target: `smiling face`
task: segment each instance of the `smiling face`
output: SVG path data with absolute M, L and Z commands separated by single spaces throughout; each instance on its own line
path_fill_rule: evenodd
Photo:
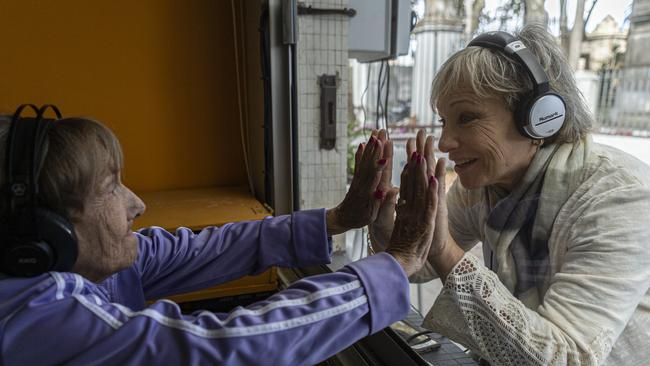
M 439 149 L 449 154 L 449 159 L 456 163 L 455 170 L 464 188 L 474 189 L 496 184 L 510 191 L 524 175 L 538 147 L 531 143 L 531 139 L 522 136 L 517 129 L 512 111 L 508 110 L 503 102 L 496 98 L 480 98 L 469 88 L 460 88 L 440 97 L 436 106 L 443 125 L 442 134 L 439 141 Z
M 89 197 L 79 218 L 73 221 L 79 244 L 79 255 L 73 270 L 94 281 L 98 282 L 118 271 L 132 265 L 137 255 L 137 239 L 132 230 L 133 220 L 145 211 L 145 206 L 141 199 L 130 190 L 122 184 L 119 172 L 107 173 L 104 179 L 100 181 L 100 186 Z

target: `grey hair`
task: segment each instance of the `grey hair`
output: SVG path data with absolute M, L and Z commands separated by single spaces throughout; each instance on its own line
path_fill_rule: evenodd
M 101 182 L 109 174 L 119 174 L 123 165 L 123 154 L 118 140 L 111 130 L 99 122 L 91 119 L 83 118 L 64 118 L 53 123 L 48 133 L 45 155 L 38 183 L 39 191 L 39 200 L 38 204 L 71 219 L 78 217 L 82 214 L 88 198 L 92 195 L 97 193 Z M 4 187 L 6 182 L 5 161 L 10 120 L 6 118 L 0 118 L 0 187 Z M 0 213 L 4 215 L 8 214 L 7 200 L 0 198 Z
M 448 95 L 460 85 L 469 86 L 479 98 L 498 97 L 505 103 L 508 109 L 514 112 L 518 104 L 533 92 L 533 83 L 524 71 L 523 65 L 499 51 L 480 47 L 467 47 L 451 56 L 442 66 L 432 82 L 430 102 L 432 109 L 437 112 L 436 105 L 440 97 Z M 577 142 L 589 132 L 593 123 L 593 117 L 585 103 L 584 98 L 577 86 L 573 73 L 562 50 L 552 35 L 541 24 L 529 24 L 514 34 L 538 59 L 549 78 L 550 89 L 564 99 L 566 106 L 566 119 L 559 133 L 546 141 L 551 142 Z

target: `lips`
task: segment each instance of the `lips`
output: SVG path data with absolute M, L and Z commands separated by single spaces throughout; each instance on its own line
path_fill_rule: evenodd
M 475 158 L 465 158 L 461 159 L 454 159 L 455 163 L 455 167 L 454 168 L 457 172 L 462 171 L 472 166 L 479 159 Z

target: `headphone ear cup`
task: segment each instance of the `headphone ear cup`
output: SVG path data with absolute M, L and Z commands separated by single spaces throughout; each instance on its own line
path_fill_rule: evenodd
M 70 271 L 75 263 L 78 255 L 78 244 L 76 234 L 73 225 L 64 217 L 50 210 L 41 207 L 35 209 L 36 221 L 38 224 L 38 231 L 45 242 L 51 248 L 53 255 L 53 263 L 49 270 L 62 271 Z
M 534 139 L 544 139 L 552 137 L 559 132 L 563 125 L 566 117 L 566 107 L 562 97 L 557 94 L 549 92 L 531 99 L 527 108 L 526 117 L 526 124 L 522 126 L 525 131 L 526 135 Z
M 526 96 L 520 100 L 516 107 L 514 115 L 516 124 L 519 131 L 523 136 L 534 139 L 534 137 L 530 135 L 527 128 L 530 124 L 530 114 L 531 106 L 536 98 L 526 94 Z
M 2 254 L 1 271 L 5 273 L 12 275 L 28 277 L 38 275 L 50 270 L 53 264 L 54 254 L 49 246 L 42 241 L 29 240 L 25 240 L 17 238 L 12 238 L 5 244 L 6 248 Z
M 563 125 L 566 114 L 566 108 L 562 97 L 557 94 L 549 92 L 536 97 L 527 96 L 518 103 L 515 112 L 515 117 L 517 126 L 521 134 L 525 137 L 538 140 L 551 137 L 559 132 Z

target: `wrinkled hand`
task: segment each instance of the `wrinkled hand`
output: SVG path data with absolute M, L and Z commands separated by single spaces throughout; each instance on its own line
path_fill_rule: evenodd
M 411 153 L 410 158 L 401 175 L 400 194 L 399 202 L 396 208 L 397 214 L 394 227 L 386 253 L 393 255 L 403 268 L 408 277 L 416 272 L 423 266 L 427 259 L 434 234 L 436 217 L 438 206 L 439 184 L 433 174 L 435 163 L 435 158 L 429 161 L 427 157 L 433 157 L 433 138 L 429 137 L 424 144 L 423 131 L 418 134 L 418 140 L 422 145 L 418 144 L 417 150 Z M 429 151 L 429 156 L 424 152 Z
M 384 251 L 389 242 L 394 227 L 395 217 L 395 208 L 397 201 L 397 197 L 399 193 L 399 187 L 392 187 L 387 190 L 386 196 L 379 209 L 376 219 L 368 225 L 370 243 L 374 252 Z
M 373 131 L 367 144 L 360 144 L 355 155 L 355 166 L 353 178 L 349 189 L 343 201 L 336 207 L 327 211 L 327 227 L 328 235 L 339 234 L 351 229 L 363 227 L 375 220 L 382 202 L 386 196 L 386 189 L 380 187 L 382 172 L 386 170 L 387 166 L 392 164 L 392 143 L 386 139 L 386 131 Z
M 435 175 L 439 183 L 438 192 L 438 209 L 436 217 L 435 228 L 431 249 L 429 255 L 430 258 L 437 256 L 446 249 L 446 246 L 449 245 L 448 240 L 450 236 L 448 228 L 448 212 L 446 200 L 446 163 L 445 159 L 439 159 L 435 167 Z
M 386 140 L 384 150 L 384 155 L 387 159 L 387 166 L 383 171 L 380 180 L 379 189 L 387 193 L 381 204 L 375 220 L 370 223 L 368 227 L 370 240 L 374 251 L 384 251 L 388 243 L 393 229 L 395 218 L 395 208 L 397 196 L 399 192 L 399 188 L 392 185 L 393 155 L 393 144 L 391 140 Z M 379 137 L 384 142 L 387 135 L 380 132 Z
M 418 131 L 416 139 L 408 139 L 406 146 L 407 157 L 412 157 L 414 152 L 424 156 L 427 161 L 427 174 L 435 176 L 439 183 L 438 212 L 436 216 L 436 231 L 434 234 L 434 241 L 440 236 L 442 232 L 447 232 L 447 222 L 445 193 L 446 189 L 445 184 L 446 172 L 445 168 L 446 162 L 442 159 L 436 161 L 433 146 L 433 136 L 426 137 L 426 132 L 422 129 Z M 391 158 L 391 166 L 384 171 L 382 175 L 382 182 L 387 179 L 388 184 L 383 184 L 387 187 L 391 187 L 386 189 L 387 194 L 385 199 L 380 208 L 375 221 L 369 225 L 369 233 L 373 248 L 377 251 L 384 250 L 390 239 L 393 230 L 395 218 L 395 213 L 396 197 L 399 190 L 391 186 L 392 160 Z M 440 233 L 438 229 L 443 229 Z
M 414 150 L 418 153 L 423 152 L 428 163 L 427 175 L 434 175 L 438 181 L 438 205 L 435 224 L 435 229 L 431 249 L 429 253 L 429 258 L 438 255 L 444 248 L 449 234 L 448 229 L 448 220 L 446 198 L 446 160 L 442 158 L 436 160 L 433 145 L 433 136 L 426 137 L 425 131 L 421 129 L 418 132 L 415 143 L 410 138 L 407 144 L 407 153 L 410 157 Z

